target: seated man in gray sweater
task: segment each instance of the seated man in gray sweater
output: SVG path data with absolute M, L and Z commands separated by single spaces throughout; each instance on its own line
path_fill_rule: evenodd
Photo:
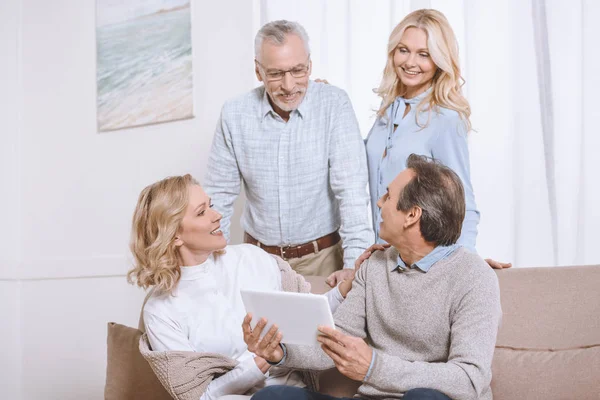
M 501 311 L 497 277 L 483 259 L 456 244 L 465 214 L 464 190 L 459 177 L 450 169 L 430 159 L 412 154 L 407 161 L 407 169 L 398 175 L 378 202 L 382 216 L 380 236 L 393 246 L 375 253 L 363 263 L 356 273 L 351 291 L 334 315 L 336 330 L 321 326 L 320 348 L 279 344 L 282 334 L 274 327 L 261 340 L 260 335 L 267 321 L 262 320 L 252 331 L 248 316 L 243 323 L 244 337 L 250 351 L 276 365 L 300 369 L 324 370 L 334 366 L 347 377 L 362 382 L 357 397 L 364 399 L 493 399 L 490 388 L 492 360 Z M 330 396 L 295 387 L 270 386 L 254 394 L 253 400 L 335 399 Z

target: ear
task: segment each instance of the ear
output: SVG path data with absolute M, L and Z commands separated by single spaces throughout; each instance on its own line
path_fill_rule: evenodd
M 404 225 L 405 229 L 407 229 L 419 223 L 420 219 L 422 215 L 422 210 L 421 208 L 417 206 L 413 206 L 409 211 L 405 219 Z
M 263 79 L 260 73 L 259 66 L 256 60 L 255 61 L 255 72 L 257 79 L 259 82 L 263 82 Z
M 176 247 L 181 247 L 184 243 L 179 236 L 176 236 L 175 239 L 174 243 Z
M 309 60 L 309 66 L 308 75 L 310 76 L 312 72 L 312 60 L 313 59 Z

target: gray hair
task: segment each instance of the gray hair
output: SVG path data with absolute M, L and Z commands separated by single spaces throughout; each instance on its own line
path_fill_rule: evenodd
M 305 29 L 299 23 L 285 20 L 276 20 L 278 21 L 273 21 L 266 24 L 260 29 L 256 35 L 254 48 L 255 50 L 255 57 L 258 61 L 262 45 L 265 40 L 269 40 L 278 45 L 283 45 L 287 35 L 294 34 L 301 38 L 304 44 L 307 54 L 310 54 L 309 39 Z
M 461 235 L 462 225 L 466 211 L 464 188 L 460 178 L 455 172 L 438 161 L 426 156 L 411 154 L 407 160 L 406 167 L 414 171 L 415 175 L 406 185 L 400 194 L 397 206 L 397 210 L 407 211 L 414 206 L 421 208 L 422 212 L 420 223 L 421 236 L 428 242 L 446 246 L 456 243 Z

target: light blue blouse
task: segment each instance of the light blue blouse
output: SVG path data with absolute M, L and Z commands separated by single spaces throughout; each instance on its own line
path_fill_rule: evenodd
M 432 157 L 455 171 L 462 181 L 465 190 L 466 206 L 466 214 L 458 243 L 474 252 L 480 215 L 476 205 L 470 175 L 469 154 L 466 127 L 457 112 L 441 107 L 431 112 L 430 119 L 426 127 L 422 128 L 427 122 L 430 113 L 426 111 L 419 113 L 419 126 L 415 118 L 417 105 L 430 91 L 410 99 L 399 97 L 386 109 L 386 118 L 377 118 L 366 140 L 366 145 L 369 176 L 369 183 L 374 230 L 378 243 L 384 242 L 379 238 L 380 211 L 376 204 L 378 199 L 386 192 L 388 186 L 395 177 L 406 168 L 406 160 L 411 153 Z M 403 118 L 406 104 L 412 105 L 409 113 Z M 387 156 L 383 158 L 384 151 L 387 147 Z M 397 130 L 392 129 L 394 124 L 398 125 Z

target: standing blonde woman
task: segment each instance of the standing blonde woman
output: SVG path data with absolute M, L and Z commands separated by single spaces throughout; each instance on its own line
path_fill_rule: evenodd
M 475 252 L 477 229 L 480 217 L 471 181 L 467 135 L 471 128 L 469 103 L 460 90 L 463 82 L 460 71 L 457 40 L 444 14 L 436 10 L 424 9 L 409 13 L 393 30 L 388 41 L 388 56 L 381 83 L 376 92 L 382 99 L 376 120 L 366 140 L 370 190 L 374 230 L 379 243 L 380 211 L 376 205 L 378 199 L 385 194 L 388 186 L 395 177 L 406 168 L 406 160 L 411 153 L 428 156 L 438 160 L 456 172 L 464 185 L 466 202 L 466 214 L 458 243 Z M 488 259 L 489 264 L 495 267 L 509 266 Z M 437 218 L 433 215 L 423 218 Z
M 211 400 L 230 395 L 250 394 L 265 385 L 278 384 L 305 386 L 305 379 L 299 372 L 272 367 L 264 359 L 249 352 L 243 338 L 241 326 L 246 313 L 241 299 L 240 290 L 278 291 L 285 290 L 308 291 L 309 285 L 286 264 L 255 246 L 247 244 L 228 246 L 220 228 L 221 215 L 212 208 L 211 200 L 196 181 L 189 175 L 168 178 L 148 186 L 141 192 L 134 215 L 130 248 L 135 260 L 135 267 L 128 274 L 128 280 L 144 288 L 154 288 L 143 310 L 143 316 L 146 335 L 142 337 L 141 350 L 159 378 L 169 378 L 162 382 L 175 398 Z M 326 294 L 333 310 L 341 303 L 350 285 L 341 285 Z M 272 339 L 282 340 L 280 334 Z M 272 344 L 265 340 L 263 346 Z

